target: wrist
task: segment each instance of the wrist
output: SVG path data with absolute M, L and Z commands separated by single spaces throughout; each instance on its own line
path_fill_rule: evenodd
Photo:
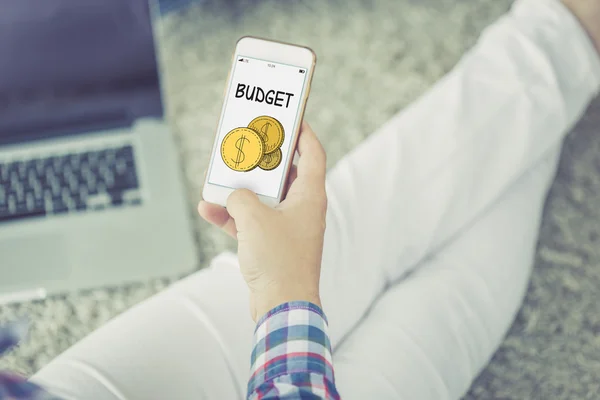
M 318 289 L 310 289 L 297 291 L 284 290 L 268 293 L 253 293 L 253 318 L 256 323 L 259 319 L 273 309 L 283 304 L 298 301 L 304 301 L 314 304 L 322 309 L 321 302 Z
M 579 21 L 583 28 L 584 28 L 591 39 L 600 55 L 600 0 L 562 0 L 562 2 Z

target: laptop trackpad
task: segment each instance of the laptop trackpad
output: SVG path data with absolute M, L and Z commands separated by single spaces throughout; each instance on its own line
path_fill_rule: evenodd
M 30 285 L 41 286 L 45 282 L 63 279 L 69 277 L 69 263 L 64 236 L 48 234 L 46 235 L 34 235 L 21 238 L 6 238 L 0 240 L 0 275 L 3 287 L 9 287 L 22 288 Z

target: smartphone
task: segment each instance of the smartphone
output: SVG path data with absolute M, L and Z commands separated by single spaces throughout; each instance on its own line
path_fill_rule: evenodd
M 308 97 L 317 57 L 312 50 L 305 47 L 253 37 L 243 37 L 237 42 L 226 88 L 225 97 L 217 128 L 215 140 L 202 194 L 205 201 L 225 205 L 229 195 L 236 189 L 245 188 L 255 192 L 263 203 L 273 206 L 279 204 L 285 194 L 286 184 L 296 147 L 298 136 Z

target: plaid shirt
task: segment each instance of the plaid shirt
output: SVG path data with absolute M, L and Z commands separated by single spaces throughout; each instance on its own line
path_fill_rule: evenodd
M 269 312 L 258 322 L 255 334 L 255 346 L 251 358 L 251 375 L 248 387 L 248 400 L 283 399 L 321 399 L 332 400 L 341 398 L 335 389 L 330 340 L 327 331 L 327 321 L 321 309 L 313 304 L 305 302 L 292 302 L 278 306 Z
M 340 396 L 335 389 L 330 340 L 327 331 L 327 321 L 321 309 L 313 304 L 305 302 L 293 302 L 279 305 L 261 318 L 255 331 L 255 346 L 251 356 L 251 375 L 248 386 L 248 400 L 271 400 L 278 399 L 293 400 L 310 399 L 339 400 Z M 36 385 L 17 375 L 0 372 L 0 399 L 47 400 L 59 400 Z M 0 355 L 17 344 L 24 336 L 27 330 L 25 322 L 17 322 L 0 327 Z
M 46 392 L 36 385 L 17 375 L 4 372 L 0 372 L 0 400 L 6 400 L 20 399 L 29 400 L 59 400 Z M 27 323 L 23 321 L 18 321 L 0 327 L 0 355 L 18 344 L 24 337 L 27 331 Z

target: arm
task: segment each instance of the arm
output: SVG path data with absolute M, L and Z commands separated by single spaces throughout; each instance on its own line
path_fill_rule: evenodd
M 599 53 L 600 53 L 600 0 L 561 0 L 565 5 L 576 17 L 587 32 Z
M 221 227 L 238 241 L 238 254 L 242 273 L 250 290 L 251 315 L 257 323 L 250 381 L 248 387 L 248 398 L 252 400 L 279 399 L 339 399 L 334 383 L 330 341 L 327 332 L 327 322 L 321 309 L 319 285 L 327 203 L 325 189 L 325 153 L 315 134 L 305 123 L 299 139 L 298 150 L 300 155 L 297 172 L 292 172 L 286 199 L 274 209 L 261 203 L 255 194 L 246 190 L 237 190 L 230 195 L 226 209 L 203 202 L 199 205 L 199 212 L 208 221 Z
M 252 400 L 313 398 L 317 399 L 332 400 L 340 398 L 335 388 L 330 344 L 327 332 L 327 323 L 324 315 L 318 306 L 307 302 L 290 302 L 274 308 L 259 321 L 255 334 L 255 346 L 251 359 L 251 375 L 248 387 L 248 398 Z

